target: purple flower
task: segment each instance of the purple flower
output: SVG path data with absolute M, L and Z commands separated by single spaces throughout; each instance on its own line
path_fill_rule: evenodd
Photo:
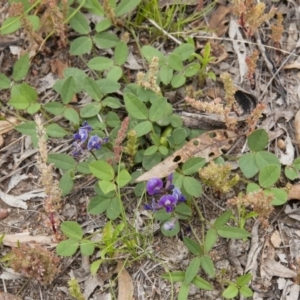
M 155 200 L 155 198 L 152 198 L 152 202 L 150 206 L 149 204 L 144 205 L 145 210 L 150 210 L 156 212 L 158 208 L 158 206 Z
M 87 121 L 84 121 L 83 126 L 80 128 L 87 130 L 88 132 L 92 131 L 92 127 L 89 125 Z
M 80 128 L 78 131 L 78 133 L 74 134 L 74 139 L 80 141 L 80 143 L 84 143 L 87 140 L 88 136 L 88 130 L 83 128 Z
M 177 218 L 173 218 L 172 220 L 168 221 L 163 224 L 163 228 L 166 230 L 171 230 L 175 227 L 177 220 Z
M 168 175 L 165 187 L 166 190 L 172 190 L 174 187 L 173 183 L 172 185 L 173 178 L 173 174 L 172 173 Z
M 76 142 L 75 142 L 71 145 L 73 145 L 75 149 L 74 150 L 72 153 L 73 156 L 78 156 L 83 152 L 83 148 L 82 150 L 81 145 Z
M 182 202 L 186 201 L 186 197 L 183 195 L 178 187 L 174 187 L 172 195 L 173 196 L 176 198 L 176 202 Z
M 176 205 L 177 202 L 176 197 L 175 197 L 172 195 L 163 195 L 158 202 L 158 206 L 159 208 L 163 208 L 164 207 L 168 213 L 171 212 Z
M 108 142 L 108 138 L 101 139 L 101 138 L 96 135 L 92 136 L 91 136 L 89 140 L 87 145 L 87 149 L 90 151 L 94 149 L 97 150 L 99 150 L 101 147 L 103 143 L 107 143 Z
M 149 195 L 154 195 L 160 193 L 163 186 L 163 183 L 161 179 L 157 178 L 152 178 L 154 179 L 150 179 L 147 183 L 146 189 Z

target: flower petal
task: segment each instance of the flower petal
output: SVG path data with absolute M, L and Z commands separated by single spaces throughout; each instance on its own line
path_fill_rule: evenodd
M 148 194 L 150 195 L 154 195 L 160 193 L 163 186 L 163 183 L 161 179 L 157 178 L 151 178 L 147 183 L 146 189 Z

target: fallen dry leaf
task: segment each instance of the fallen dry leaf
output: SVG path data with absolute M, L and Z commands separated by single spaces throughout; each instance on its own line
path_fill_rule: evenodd
M 16 125 L 20 122 L 14 117 L 9 117 L 5 120 L 0 120 L 0 135 L 4 134 L 4 133 L 8 132 L 13 129 L 14 129 L 15 125 Z
M 275 231 L 274 231 L 270 238 L 270 240 L 272 244 L 275 248 L 279 248 L 282 241 L 281 238 L 280 234 L 278 230 L 277 230 Z
M 126 270 L 124 266 L 124 262 L 120 261 L 119 260 L 116 268 L 116 272 L 118 272 L 118 300 L 132 300 L 133 298 L 134 288 L 132 279 L 128 272 Z
M 0 300 L 22 300 L 22 299 L 18 297 L 8 293 L 4 293 L 0 292 Z
M 31 243 L 42 244 L 51 246 L 55 246 L 58 244 L 54 242 L 55 238 L 54 236 L 43 236 L 41 235 L 31 236 L 29 232 L 24 232 L 26 233 L 7 234 L 4 236 L 3 243 L 6 246 L 12 247 L 16 247 L 17 243 Z
M 227 130 L 212 130 L 200 135 L 199 137 L 193 139 L 187 143 L 180 149 L 176 151 L 170 156 L 147 172 L 143 174 L 134 181 L 137 182 L 146 181 L 152 178 L 162 178 L 167 176 L 177 169 L 179 165 L 185 162 L 190 158 L 195 157 L 201 157 L 206 159 L 206 162 L 208 162 L 219 156 L 223 154 L 222 150 L 227 150 L 231 147 L 237 136 L 234 132 Z
M 289 191 L 288 195 L 288 199 L 295 199 L 300 200 L 300 184 L 297 184 L 293 185 Z
M 296 141 L 298 145 L 298 149 L 300 150 L 300 110 L 296 113 L 294 121 L 295 139 L 295 141 Z
M 228 5 L 226 6 L 220 5 L 213 13 L 211 17 L 209 22 L 209 26 L 208 26 L 210 30 L 214 31 L 216 35 L 220 37 L 221 36 L 227 31 L 229 22 L 229 15 L 231 12 L 232 7 Z

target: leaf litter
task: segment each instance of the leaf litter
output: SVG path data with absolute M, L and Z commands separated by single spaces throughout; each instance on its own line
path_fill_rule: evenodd
M 240 273 L 244 267 L 244 272 L 252 272 L 253 280 L 257 279 L 257 269 L 260 264 L 260 274 L 262 282 L 257 282 L 262 287 L 274 283 L 273 277 L 277 277 L 278 288 L 282 294 L 281 299 L 298 299 L 299 285 L 287 278 L 296 278 L 297 272 L 289 267 L 290 263 L 287 259 L 289 255 L 289 249 L 279 248 L 284 239 L 274 230 L 269 241 L 265 233 L 259 232 L 257 222 L 252 228 L 252 235 L 245 266 L 240 257 L 238 262 L 231 269 L 230 264 L 226 265 L 234 274 Z M 281 67 L 290 73 L 281 73 L 280 84 L 285 88 L 289 87 L 288 108 L 283 110 L 283 106 L 286 105 L 284 93 L 280 87 L 274 87 L 280 90 L 281 103 L 277 97 L 278 91 L 272 90 L 273 96 L 262 100 L 272 102 L 265 112 L 264 127 L 273 139 L 282 138 L 285 143 L 285 150 L 278 149 L 282 165 L 290 165 L 293 156 L 298 154 L 296 149 L 300 144 L 300 138 L 299 113 L 295 114 L 298 109 L 297 102 L 299 102 L 299 83 L 290 84 L 290 77 L 298 77 L 295 70 L 299 69 L 299 63 L 292 56 L 290 61 Z M 190 141 L 171 156 L 138 178 L 137 182 L 143 181 L 156 177 L 162 178 L 166 176 L 189 158 L 199 156 L 209 161 L 223 154 L 230 149 L 239 134 L 224 129 L 210 131 Z M 221 40 L 226 35 L 224 39 L 226 54 L 225 58 L 229 63 L 226 68 L 234 74 L 240 74 L 235 79 L 235 85 L 244 85 L 249 92 L 249 87 L 245 81 L 244 77 L 247 72 L 246 57 L 249 52 L 249 46 L 239 29 L 239 25 L 236 20 L 232 18 L 230 7 L 219 5 L 209 17 L 209 26 Z M 9 180 L 1 185 L 0 198 L 9 207 L 20 209 L 37 208 L 30 203 L 32 199 L 42 198 L 46 195 L 38 189 L 33 189 L 30 184 L 30 192 L 15 196 L 8 193 L 17 185 L 29 178 L 28 174 L 17 172 L 8 176 Z M 34 234 L 41 230 L 37 225 L 31 233 L 25 231 L 21 228 L 5 236 L 3 242 L 5 246 L 14 247 L 17 242 L 55 246 L 52 235 Z M 134 291 L 133 286 L 137 284 L 132 281 L 130 274 L 134 272 L 134 268 L 127 272 L 120 261 L 117 268 L 119 273 L 119 300 L 130 299 Z M 159 273 L 159 266 L 151 265 L 155 271 L 147 273 L 152 286 L 153 292 L 149 299 L 164 299 L 165 294 L 162 288 L 171 289 L 164 281 L 154 279 Z M 287 25 L 286 51 L 293 52 L 299 45 L 299 29 L 295 21 Z M 171 247 L 174 253 L 170 254 L 167 249 L 161 256 L 165 258 L 172 256 L 173 264 L 187 263 L 186 256 L 182 256 L 180 252 L 187 253 L 181 249 L 177 250 L 179 242 L 174 245 L 169 240 L 165 243 L 165 248 Z M 0 139 L 0 146 L 9 144 L 14 141 L 11 130 L 16 123 L 16 118 L 10 123 L 0 121 L 0 132 L 5 138 Z M 254 91 L 260 96 L 266 89 L 266 81 L 275 74 L 272 64 L 269 77 L 264 70 L 260 69 L 257 75 L 258 90 Z M 143 69 L 139 56 L 134 51 L 130 51 L 125 65 L 130 71 Z M 40 94 L 44 90 L 51 88 L 54 82 L 53 73 L 38 74 L 41 85 Z M 285 214 L 290 216 L 299 221 L 299 205 L 291 201 L 285 206 Z M 103 284 L 96 279 L 91 277 L 84 284 L 90 285 L 90 289 L 85 291 L 86 298 L 94 299 L 92 295 L 93 291 Z M 296 181 L 289 191 L 289 199 L 300 200 L 300 188 Z M 289 236 L 285 236 L 285 243 L 296 242 L 300 235 L 292 228 Z M 226 257 L 227 249 L 220 249 L 220 252 L 214 252 L 217 261 L 221 257 Z M 20 55 L 23 48 L 11 45 L 11 54 Z M 286 124 L 295 117 L 295 135 Z M 32 153 L 27 156 L 19 156 L 19 163 L 32 159 Z M 161 7 L 165 7 L 177 1 L 161 1 Z M 213 205 L 206 209 L 208 217 L 216 209 Z M 32 45 L 29 50 L 33 56 L 38 50 Z M 294 260 L 299 259 L 299 252 L 293 250 Z M 185 1 L 190 5 L 198 5 L 200 1 Z M 58 74 L 62 76 L 64 66 L 59 66 Z M 142 289 L 147 289 L 145 276 L 140 278 L 145 283 Z M 1 293 L 0 298 L 9 299 L 7 294 Z M 79 215 L 84 205 L 78 204 Z M 215 295 L 205 299 L 216 299 L 220 295 Z M 253 299 L 258 299 L 260 293 L 256 293 Z M 101 293 L 102 295 L 109 298 L 109 294 Z M 234 244 L 237 248 L 245 245 Z M 287 117 L 281 125 L 282 117 Z M 5 161 L 4 165 L 5 169 L 9 165 Z M 272 223 L 271 228 L 275 228 L 276 223 Z M 237 253 L 242 253 L 241 249 L 236 249 Z M 163 294 L 158 298 L 153 295 Z M 274 219 L 281 227 L 279 220 Z M 272 49 L 266 47 L 268 53 Z M 227 51 L 233 46 L 233 51 Z M 46 59 L 46 65 L 51 63 Z M 5 280 L 10 280 L 2 274 Z M 225 41 L 228 35 L 230 40 Z M 206 35 L 205 39 L 212 37 Z M 55 55 L 59 55 L 59 49 Z M 157 240 L 158 244 L 163 241 Z M 70 267 L 75 269 L 74 264 Z M 264 60 L 269 61 L 266 56 Z M 284 9 L 289 10 L 289 6 Z M 36 177 L 31 177 L 33 181 Z

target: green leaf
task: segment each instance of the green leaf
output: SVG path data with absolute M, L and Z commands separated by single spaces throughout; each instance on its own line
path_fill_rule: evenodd
M 299 178 L 299 174 L 298 169 L 297 171 L 294 167 L 288 166 L 286 166 L 284 172 L 285 172 L 285 176 L 289 179 L 291 180 L 295 180 L 295 179 Z
M 256 192 L 260 190 L 261 188 L 258 184 L 252 183 L 248 183 L 246 190 L 246 192 L 247 194 L 252 192 Z
M 292 166 L 293 167 L 298 170 L 300 170 L 300 157 L 297 158 L 293 161 Z
M 186 81 L 186 77 L 182 74 L 175 74 L 172 79 L 171 82 L 172 87 L 174 88 L 178 88 L 184 85 Z
M 112 26 L 112 24 L 110 20 L 108 19 L 104 19 L 102 20 L 96 24 L 95 30 L 98 32 L 100 32 L 104 31 Z
M 72 123 L 76 125 L 79 125 L 80 121 L 80 120 L 79 116 L 77 112 L 74 108 L 70 107 L 67 107 L 63 113 L 63 116 Z
M 48 154 L 48 158 L 47 163 L 52 164 L 57 168 L 58 168 L 65 171 L 72 169 L 74 169 L 77 163 L 76 162 L 72 156 L 62 153 L 63 154 L 54 153 L 50 153 L 52 154 Z
M 116 82 L 122 77 L 123 73 L 123 71 L 121 67 L 117 66 L 113 66 L 107 73 L 106 78 Z
M 96 275 L 99 269 L 101 264 L 102 264 L 104 260 L 100 259 L 98 260 L 97 260 L 91 263 L 90 270 L 91 274 L 94 276 Z
M 261 169 L 261 170 L 258 177 L 259 183 L 264 189 L 273 185 L 277 182 L 280 177 L 280 167 L 277 165 L 268 165 Z
M 34 114 L 38 112 L 40 110 L 41 106 L 39 103 L 31 103 L 29 107 L 27 109 L 27 113 L 30 114 Z
M 113 60 L 110 59 L 106 57 L 95 57 L 90 60 L 89 60 L 88 64 L 87 64 L 89 68 L 93 70 L 102 71 L 110 69 L 114 64 Z
M 161 161 L 162 157 L 160 153 L 158 152 L 157 152 L 152 155 L 146 156 L 143 157 L 142 164 L 143 168 L 147 169 L 145 170 L 150 170 L 152 167 L 156 165 Z
M 62 101 L 64 104 L 68 104 L 72 99 L 74 95 L 75 91 L 75 88 L 76 84 L 74 78 L 71 76 L 64 81 L 64 82 L 62 86 L 61 93 Z
M 79 240 L 83 238 L 84 233 L 81 227 L 77 222 L 71 221 L 64 221 L 61 225 L 61 230 L 64 234 L 66 236 L 74 240 Z
M 279 159 L 272 153 L 265 151 L 260 151 L 256 153 L 255 154 L 255 162 L 259 170 L 263 169 L 265 166 L 270 165 L 276 165 L 280 167 L 281 167 L 281 165 Z
M 250 134 L 247 139 L 248 147 L 249 147 L 251 151 L 257 152 L 262 150 L 267 146 L 268 142 L 268 136 L 267 132 L 263 129 L 258 129 Z
M 209 277 L 214 278 L 215 276 L 215 270 L 213 262 L 210 256 L 208 255 L 203 255 L 201 258 L 201 265 L 203 269 Z
M 240 168 L 246 178 L 250 178 L 257 174 L 259 170 L 256 164 L 255 155 L 255 153 L 249 153 L 241 156 L 238 162 Z
M 164 65 L 160 68 L 159 73 L 159 78 L 161 82 L 165 85 L 167 85 L 171 82 L 173 75 L 173 69 L 166 65 Z
M 183 182 L 183 186 L 186 192 L 190 195 L 196 197 L 200 197 L 202 193 L 202 187 L 200 182 L 194 178 L 192 177 L 186 176 L 188 177 L 184 177 Z
M 105 49 L 107 49 L 115 47 L 119 41 L 119 38 L 114 34 L 107 32 L 102 32 L 96 34 L 93 39 L 95 44 L 100 48 Z
M 224 238 L 240 239 L 244 238 L 248 238 L 250 235 L 250 233 L 243 229 L 229 226 L 225 225 L 218 227 L 217 230 L 218 235 Z
M 121 87 L 120 83 L 117 82 L 109 79 L 101 79 L 96 81 L 100 89 L 101 93 L 105 95 L 109 93 L 113 93 L 117 92 L 120 88 Z
M 62 196 L 65 196 L 70 193 L 74 185 L 73 177 L 72 175 L 74 171 L 75 170 L 69 170 L 64 173 L 59 182 L 59 187 L 62 191 Z
M 205 240 L 204 245 L 205 252 L 209 252 L 212 249 L 216 242 L 218 237 L 216 229 L 210 228 L 207 232 L 205 236 Z
M 118 199 L 119 198 L 113 198 L 109 206 L 106 211 L 106 213 L 107 217 L 111 220 L 114 220 L 118 218 L 121 213 L 122 209 L 121 205 L 120 207 L 120 203 Z
M 166 273 L 160 276 L 164 279 L 167 280 L 174 282 L 181 282 L 183 281 L 185 276 L 185 272 L 181 271 L 173 271 L 175 272 L 167 273 Z
M 70 51 L 71 55 L 82 55 L 88 53 L 90 53 L 93 44 L 91 38 L 87 36 L 83 36 L 83 37 L 76 38 L 76 39 L 72 41 L 70 47 Z
M 80 243 L 80 248 L 81 254 L 85 256 L 89 256 L 93 254 L 95 249 L 95 244 L 90 240 L 82 240 Z
M 56 124 L 51 124 L 46 127 L 46 133 L 51 137 L 57 138 L 61 138 L 67 135 L 69 133 L 63 129 L 60 125 Z
M 197 275 L 196 275 L 194 279 L 192 280 L 192 284 L 193 284 L 200 289 L 204 290 L 208 290 L 209 291 L 214 290 L 214 287 L 208 282 Z
M 253 291 L 247 286 L 245 285 L 240 288 L 240 293 L 243 297 L 247 298 L 248 297 L 252 297 L 253 295 Z
M 226 224 L 229 220 L 232 214 L 232 212 L 233 211 L 229 210 L 223 213 L 216 219 L 214 223 L 214 227 L 218 229 L 220 227 Z
M 159 149 L 159 151 L 163 156 L 167 156 L 169 152 L 168 148 L 164 146 L 159 146 L 158 151 Z
M 201 260 L 199 257 L 196 257 L 192 259 L 187 268 L 185 273 L 184 284 L 188 285 L 194 278 L 197 274 L 200 268 Z
M 105 107 L 109 107 L 115 109 L 120 108 L 122 106 L 120 100 L 116 98 L 112 97 L 106 97 L 106 98 L 102 100 L 102 105 Z
M 189 289 L 190 289 L 190 285 L 185 285 L 187 284 L 182 283 L 179 290 L 178 297 L 177 299 L 180 300 L 184 300 L 188 299 Z
M 175 211 L 178 215 L 179 218 L 182 219 L 187 219 L 191 217 L 192 216 L 192 212 L 190 207 L 186 204 L 185 203 L 181 203 L 176 206 Z
M 90 170 L 88 165 L 90 164 L 86 161 L 82 161 L 84 162 L 79 162 L 76 167 L 76 171 L 78 171 L 80 173 L 88 175 L 91 174 Z
M 159 120 L 163 118 L 165 111 L 167 107 L 167 102 L 166 98 L 162 97 L 158 99 L 151 105 L 151 107 L 149 111 L 149 120 L 153 122 L 159 121 Z
M 186 236 L 184 236 L 183 239 L 183 241 L 185 245 L 192 254 L 197 255 L 201 255 L 201 248 L 199 244 L 200 243 L 198 243 L 190 238 Z
M 148 62 L 149 64 L 154 56 L 159 58 L 159 65 L 162 65 L 164 63 L 165 59 L 164 55 L 160 51 L 155 48 L 151 46 L 145 45 L 147 46 L 143 46 L 141 50 L 142 54 Z
M 195 51 L 195 46 L 189 43 L 182 43 L 182 44 L 178 46 L 178 47 L 174 49 L 172 53 L 176 54 L 180 56 L 182 61 L 187 60 Z
M 114 51 L 114 60 L 116 64 L 120 66 L 124 64 L 126 62 L 129 50 L 127 44 L 123 41 L 121 41 L 117 43 Z
M 252 277 L 251 273 L 247 273 L 247 274 L 242 275 L 237 278 L 236 283 L 239 286 L 247 285 L 250 281 Z
M 189 159 L 184 163 L 182 167 L 182 171 L 184 175 L 192 175 L 196 173 L 206 164 L 206 160 L 203 158 L 199 157 L 195 157 Z
M 86 77 L 84 81 L 84 87 L 89 96 L 93 99 L 97 101 L 100 101 L 102 97 L 102 95 L 99 87 L 96 81 L 89 77 Z
M 118 6 L 116 7 L 115 12 L 116 16 L 119 17 L 131 11 L 137 7 L 137 5 L 142 1 L 140 0 L 122 0 Z
M 31 23 L 31 24 L 34 30 L 34 31 L 38 31 L 40 27 L 40 20 L 38 16 L 34 15 L 30 15 L 25 18 Z
M 168 58 L 168 61 L 167 61 L 169 68 L 170 66 L 173 70 L 178 71 L 182 71 L 183 69 L 183 65 L 181 57 L 179 55 L 172 53 L 171 53 Z
M 49 102 L 44 105 L 43 106 L 44 109 L 52 114 L 56 116 L 61 115 L 62 115 L 65 108 L 63 104 L 56 102 Z
M 71 256 L 75 254 L 79 246 L 79 242 L 77 240 L 67 239 L 69 240 L 65 240 L 61 242 L 60 241 L 56 248 L 56 251 L 59 256 L 67 256 L 65 257 Z
M 115 175 L 114 171 L 111 165 L 105 161 L 100 160 L 96 161 L 95 161 L 88 165 L 93 175 L 100 179 L 108 181 L 110 181 L 114 179 Z
M 25 78 L 27 75 L 30 65 L 29 54 L 27 53 L 20 57 L 20 58 L 14 65 L 13 70 L 13 74 L 12 74 L 14 82 L 15 81 L 19 81 Z
M 124 100 L 126 109 L 130 116 L 139 120 L 146 120 L 148 117 L 148 110 L 144 103 L 137 97 L 135 95 L 128 93 L 127 92 L 124 96 Z
M 11 81 L 7 76 L 2 73 L 0 73 L 0 90 L 3 89 L 9 89 L 11 85 Z
M 151 122 L 147 120 L 137 124 L 137 125 L 132 129 L 136 131 L 137 137 L 140 137 L 149 133 L 153 128 L 152 124 Z
M 234 284 L 230 284 L 225 290 L 222 294 L 222 296 L 226 298 L 231 299 L 237 296 L 238 294 L 238 289 Z
M 9 105 L 10 105 L 16 109 L 25 109 L 29 107 L 30 103 L 29 99 L 26 98 L 20 95 L 18 96 L 13 94 L 9 101 Z
M 106 122 L 107 126 L 114 128 L 118 128 L 116 127 L 120 126 L 120 119 L 117 113 L 111 111 L 109 112 L 108 112 L 105 119 L 105 124 Z
M 121 173 L 118 173 L 116 180 L 117 185 L 118 183 L 119 188 L 126 186 L 126 184 L 128 184 L 131 180 L 131 176 L 129 172 L 125 169 L 124 169 L 119 172 Z
M 97 115 L 100 112 L 101 108 L 101 104 L 99 103 L 91 103 L 82 107 L 82 109 L 80 111 L 80 117 L 83 118 L 90 118 Z
M 104 16 L 104 12 L 102 7 L 99 1 L 97 0 L 86 0 L 84 6 L 86 8 L 92 13 L 97 15 L 98 16 Z
M 200 65 L 197 63 L 192 63 L 188 65 L 187 65 L 184 71 L 184 75 L 187 77 L 191 77 L 196 75 L 199 71 L 200 69 Z
M 85 87 L 84 85 L 85 79 L 87 76 L 84 71 L 81 70 L 77 68 L 65 68 L 63 74 L 64 72 L 64 77 L 67 78 L 72 76 L 74 79 L 76 83 L 75 93 L 78 93 L 82 91 Z
M 98 196 L 93 197 L 89 203 L 88 206 L 88 213 L 96 215 L 101 214 L 104 212 L 105 212 L 109 205 L 111 200 L 108 198 L 103 198 L 102 196 L 96 195 Z
M 28 135 L 32 135 L 36 134 L 36 123 L 33 121 L 27 121 L 29 122 L 25 122 L 19 125 L 15 126 L 15 130 L 19 131 L 20 133 Z
M 156 212 L 155 212 L 153 216 L 155 217 L 153 218 L 159 221 L 164 222 L 170 220 L 170 214 L 165 211 L 165 209 L 161 209 L 159 210 Z
M 5 19 L 2 23 L 1 30 L 1 35 L 6 35 L 14 32 L 18 30 L 21 26 L 20 17 L 19 16 L 15 16 L 13 17 L 9 17 Z
M 185 141 L 186 137 L 186 133 L 185 129 L 181 128 L 177 128 L 173 130 L 172 137 L 173 141 L 176 146 L 180 145 Z
M 264 189 L 264 194 L 269 195 L 271 195 L 270 194 L 274 196 L 273 200 L 272 200 L 271 204 L 275 206 L 282 205 L 286 203 L 288 199 L 288 194 L 284 189 L 276 188 L 270 188 L 265 190 Z
M 84 16 L 81 12 L 77 12 L 72 18 L 69 22 L 70 26 L 77 32 L 81 34 L 87 34 L 90 32 L 90 28 L 86 18 Z
M 146 156 L 148 155 L 152 155 L 158 151 L 158 146 L 152 145 L 154 146 L 151 146 L 144 151 L 144 155 Z

